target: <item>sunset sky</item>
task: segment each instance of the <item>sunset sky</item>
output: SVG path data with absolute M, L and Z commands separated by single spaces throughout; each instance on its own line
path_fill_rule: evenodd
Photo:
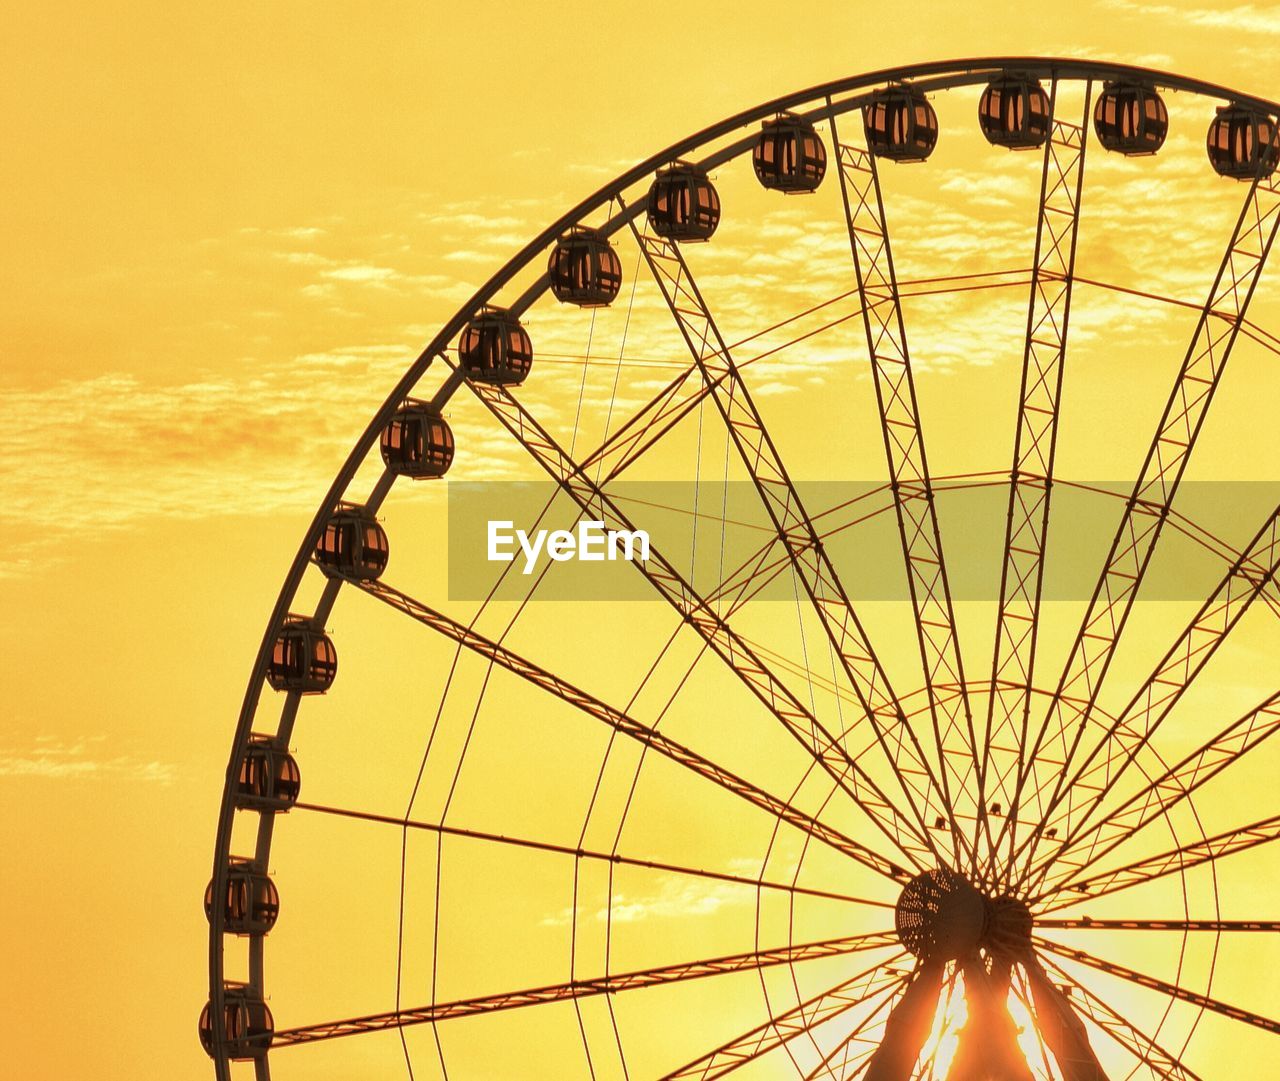
M 211 1077 L 194 1028 L 207 992 L 207 927 L 201 910 L 230 740 L 261 631 L 306 525 L 360 432 L 419 349 L 518 248 L 582 197 L 666 144 L 753 104 L 826 80 L 914 61 L 1013 54 L 1093 57 L 1155 67 L 1279 100 L 1280 6 L 1083 0 L 1066 6 L 705 3 L 662 12 L 618 4 L 224 3 L 215 9 L 138 0 L 131 4 L 11 6 L 0 20 L 0 283 L 0 478 L 0 679 L 0 824 L 7 975 L 0 1016 L 7 1075 L 41 1081 Z M 280 824 L 272 860 L 284 911 L 268 946 L 268 983 L 280 1027 L 393 1008 L 399 831 L 296 812 Z M 334 693 L 304 705 L 296 739 L 306 800 L 402 815 L 453 650 L 405 618 L 345 593 L 330 621 L 341 659 Z M 1187 301 L 1203 301 L 1245 189 L 1211 174 L 1202 149 L 1210 102 L 1170 93 L 1171 134 L 1160 157 L 1126 162 L 1092 148 L 1080 244 L 1082 274 Z M 942 140 L 927 165 L 885 169 L 886 200 L 902 280 L 1029 266 L 1040 158 L 987 148 L 973 124 L 977 87 L 937 95 Z M 1185 308 L 1078 287 L 1060 471 L 1075 481 L 1131 481 L 1194 322 Z M 689 259 L 731 342 L 853 286 L 834 171 L 813 200 L 766 199 L 744 159 L 722 170 L 725 222 Z M 1022 286 L 912 301 L 906 310 L 936 473 L 1007 469 L 1027 295 Z M 485 850 L 450 864 L 440 996 L 455 997 L 567 980 L 568 862 L 547 869 L 530 854 Z M 602 732 L 512 680 L 492 689 L 485 714 L 521 717 L 516 733 L 479 725 L 475 764 L 449 813 L 473 829 L 574 840 L 606 743 Z M 636 404 L 688 356 L 643 277 L 630 329 L 621 305 L 592 317 L 543 302 L 528 318 L 538 360 L 522 399 L 566 441 L 599 442 L 622 336 L 631 359 L 616 401 Z M 882 480 L 884 464 L 860 325 L 758 364 L 749 381 L 800 479 Z M 614 900 L 616 970 L 731 953 L 784 940 L 793 912 L 757 907 L 755 893 L 635 876 Z M 532 604 L 511 645 L 621 705 L 672 628 L 660 605 Z M 640 796 L 628 852 L 758 874 L 768 827 L 660 763 Z M 1242 339 L 1188 479 L 1278 481 L 1277 355 Z M 705 980 L 625 1016 L 632 1076 L 646 1076 L 763 1018 L 756 977 Z M 581 1076 L 579 1021 L 566 1005 L 468 1021 L 446 1040 L 451 1077 Z M 700 669 L 671 717 L 672 731 L 789 792 L 803 763 L 724 673 Z M 1280 623 L 1258 611 L 1158 749 L 1175 758 L 1272 691 Z M 393 551 L 387 581 L 461 618 L 476 605 L 448 602 L 444 486 L 401 482 L 383 512 Z M 275 1078 L 404 1077 L 401 1043 L 390 1033 L 273 1055 Z M 460 446 L 451 481 L 534 479 L 534 469 L 468 394 L 450 412 Z M 1183 601 L 1139 606 L 1106 708 L 1121 706 L 1195 608 Z M 1280 996 L 1280 946 L 1224 942 L 1214 995 L 1264 1013 Z M 1209 833 L 1275 813 L 1276 746 L 1196 806 Z M 1275 1052 L 1277 1038 L 1214 1018 L 1203 1021 L 1188 1060 L 1212 1079 L 1263 1075 L 1220 1064 Z M 1280 877 L 1274 855 L 1242 858 L 1218 883 L 1226 916 L 1280 918 Z M 869 606 L 897 686 L 921 686 L 900 604 Z M 814 901 L 801 918 L 810 939 L 882 928 L 889 913 Z M 961 604 L 972 676 L 989 664 L 993 604 Z M 1094 951 L 1171 978 L 1173 962 L 1149 941 L 1109 950 L 1094 935 Z M 484 674 L 478 662 L 461 674 L 446 736 L 461 741 Z M 688 480 L 697 449 L 686 429 L 643 479 Z M 407 939 L 405 980 L 427 988 L 431 948 L 418 919 Z M 411 839 L 410 904 L 434 874 L 434 838 Z M 1280 334 L 1280 283 L 1270 268 L 1250 317 Z M 1054 676 L 1080 609 L 1067 604 L 1046 641 Z M 437 1076 L 430 1030 L 408 1036 L 418 1078 Z M 602 944 L 592 922 L 578 940 L 579 976 L 601 967 Z M 1098 975 L 1098 992 L 1140 1011 L 1155 999 Z M 797 662 L 813 625 L 787 626 L 772 647 Z M 1149 891 L 1141 915 L 1179 916 L 1180 891 Z M 449 778 L 429 776 L 419 818 L 435 818 Z M 1255 531 L 1258 517 L 1216 523 L 1237 548 Z M 616 816 L 635 756 L 602 789 Z M 821 852 L 804 874 L 829 884 L 845 872 Z M 606 1013 L 583 1011 L 593 1047 L 610 1039 Z M 634 242 L 618 234 L 627 292 L 637 267 Z M 726 443 L 717 429 L 700 452 L 721 469 Z M 809 994 L 842 978 L 821 960 Z M 697 652 L 684 639 L 662 686 Z M 1212 916 L 1207 879 L 1187 903 Z M 797 994 L 781 969 L 770 991 Z M 509 606 L 481 626 L 496 637 Z M 578 364 L 589 338 L 599 369 Z M 1187 972 L 1209 964 L 1193 943 Z M 1117 901 L 1094 914 L 1134 915 Z M 658 713 L 662 688 L 637 713 Z M 768 615 L 743 633 L 770 634 Z

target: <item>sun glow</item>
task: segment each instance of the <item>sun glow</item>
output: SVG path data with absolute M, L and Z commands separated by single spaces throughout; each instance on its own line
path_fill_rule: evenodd
M 968 1020 L 968 1007 L 963 974 L 956 965 L 950 964 L 928 1037 L 917 1064 L 917 1074 L 940 1079 L 947 1077 L 959 1046 L 960 1035 Z M 1024 998 L 1030 996 L 1020 970 L 1015 968 L 1013 983 L 1007 999 L 1007 1008 L 1016 1028 L 1017 1044 L 1037 1081 L 1056 1081 L 1058 1075 L 1051 1067 L 1036 1032 L 1034 1020 Z

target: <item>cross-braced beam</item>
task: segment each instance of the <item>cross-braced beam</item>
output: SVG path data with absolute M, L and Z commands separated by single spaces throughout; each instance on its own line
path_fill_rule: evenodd
M 1035 942 L 1038 950 L 1051 952 L 1146 988 L 1160 992 L 1171 998 L 1198 1006 L 1234 1020 L 1249 1024 L 1273 1033 L 1280 1033 L 1280 1021 L 1223 1002 L 1212 997 L 1098 957 L 1081 950 L 1036 938 Z
M 1086 756 L 1077 771 L 1060 789 L 1060 796 L 1045 810 L 1044 829 L 1064 829 L 1064 839 L 1039 868 L 1014 880 L 1040 882 L 1051 869 L 1070 877 L 1088 863 L 1067 852 L 1098 812 L 1121 777 L 1246 612 L 1280 572 L 1280 506 L 1270 516 L 1136 694 Z
M 1041 825 L 1049 807 L 1056 804 L 1071 770 L 1092 710 L 1185 471 L 1280 224 L 1280 189 L 1268 181 L 1252 181 L 1170 396 L 1121 521 L 1053 698 L 1015 785 L 1015 803 L 1024 808 L 1034 799 L 1038 808 L 1035 820 Z M 1045 831 L 1034 827 L 1010 858 L 1006 880 L 1019 852 L 1031 847 L 1022 864 L 1029 865 Z M 1006 818 L 1002 832 L 1011 830 L 1010 818 Z M 1084 701 L 1082 706 L 1071 703 L 1066 696 Z
M 1280 814 L 1253 823 L 1159 853 L 1046 891 L 1035 897 L 1031 903 L 1044 903 L 1043 911 L 1053 911 L 1086 900 L 1129 888 L 1280 839 Z
M 875 743 L 882 749 L 897 777 L 912 818 L 927 823 L 941 817 L 952 829 L 953 854 L 958 855 L 963 836 L 949 810 L 928 759 L 893 692 L 888 679 L 831 560 L 740 373 L 730 351 L 677 243 L 642 234 L 632 221 L 631 231 L 682 335 L 734 445 L 755 486 L 774 530 L 807 594 L 869 724 L 850 726 L 844 737 L 846 748 L 856 762 Z
M 821 993 L 773 1017 L 670 1073 L 662 1081 L 710 1081 L 757 1060 L 804 1034 L 855 1008 L 882 993 L 897 989 L 906 983 L 907 976 L 895 967 L 905 956 L 904 950 L 866 969 L 829 990 Z
M 805 1081 L 852 1081 L 864 1075 L 879 1044 L 882 1033 L 881 1027 L 901 990 L 900 984 L 890 984 L 871 999 L 879 999 L 878 1004 L 812 1069 L 805 1076 Z
M 910 876 L 903 868 L 873 850 L 809 816 L 791 804 L 763 790 L 640 721 L 598 699 L 495 641 L 381 581 L 361 581 L 353 584 L 378 599 L 596 719 L 779 819 L 810 835 L 866 867 L 894 880 L 903 881 Z
M 1072 1006 L 1080 1016 L 1091 1022 L 1140 1062 L 1153 1069 L 1157 1076 L 1175 1081 L 1201 1081 L 1198 1075 L 1182 1064 L 1180 1060 L 1083 984 L 1075 980 L 1049 957 L 1042 957 L 1054 974 L 1064 981 L 1069 992 Z
M 272 1043 L 272 1049 L 371 1032 L 382 1031 L 547 1003 L 565 1001 L 687 981 L 725 974 L 799 963 L 807 960 L 845 956 L 896 944 L 897 938 L 893 931 L 846 937 L 590 978 L 512 992 L 466 998 L 416 1008 L 399 1010 L 276 1031 Z
M 1086 86 L 1083 119 L 1077 124 L 1057 119 L 1057 80 L 1053 82 L 1050 100 L 1052 123 L 1044 151 L 1033 273 L 1024 346 L 1019 409 L 1010 486 L 999 604 L 987 715 L 979 771 L 979 802 L 984 811 L 979 817 L 987 847 L 979 868 L 985 879 L 993 882 L 998 869 L 987 813 L 994 802 L 1015 822 L 1019 811 L 1013 797 L 1015 782 L 1025 765 L 1039 619 L 1058 430 L 1059 409 L 1066 356 L 1090 104 L 1090 85 Z
M 1147 930 L 1178 932 L 1261 932 L 1268 933 L 1280 931 L 1280 920 L 1240 920 L 1176 918 L 1172 919 L 1096 919 L 1089 917 L 1073 918 L 1038 918 L 1034 925 L 1039 929 L 1084 930 L 1120 930 L 1124 931 Z
M 976 800 L 977 744 L 968 696 L 943 694 L 941 685 L 965 687 L 965 679 L 910 358 L 875 157 L 865 148 L 840 142 L 833 109 L 830 118 L 847 227 L 862 310 L 894 500 L 945 797 L 955 819 L 976 817 L 981 810 Z
M 648 560 L 632 564 L 810 755 L 881 832 L 892 841 L 917 868 L 924 869 L 936 862 L 936 844 L 923 823 L 903 820 L 899 808 L 792 691 L 662 554 L 655 544 L 650 543 Z M 633 532 L 636 528 L 611 496 L 602 489 L 514 397 L 507 387 L 468 380 L 466 385 L 576 503 L 589 521 L 601 521 L 606 529 Z
M 1064 865 L 1073 867 L 1076 872 L 1098 862 L 1118 846 L 1137 834 L 1151 822 L 1166 815 L 1171 809 L 1199 788 L 1280 730 L 1280 692 L 1276 692 L 1153 780 L 1081 835 L 1059 858 Z M 1051 886 L 1061 878 L 1052 873 L 1044 879 Z M 1048 869 L 1054 873 L 1059 865 L 1055 863 Z
M 393 826 L 399 829 L 421 831 L 437 835 L 566 856 L 577 860 L 631 867 L 713 881 L 736 884 L 754 889 L 779 891 L 798 896 L 807 896 L 878 908 L 893 908 L 890 902 L 873 900 L 835 891 L 802 886 L 795 882 L 783 882 L 663 861 L 641 858 L 613 851 L 595 850 L 579 845 L 571 845 L 396 816 L 298 801 L 293 809 L 366 822 Z

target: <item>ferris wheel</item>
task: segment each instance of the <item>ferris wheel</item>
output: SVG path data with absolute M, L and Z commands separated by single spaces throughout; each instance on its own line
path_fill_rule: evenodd
M 1237 346 L 1280 353 L 1250 307 L 1280 220 L 1280 105 L 1175 75 L 1096 61 L 1003 57 L 916 65 L 807 88 L 728 118 L 640 162 L 555 221 L 494 274 L 406 369 L 330 486 L 288 572 L 259 649 L 231 747 L 208 888 L 210 990 L 198 1033 L 219 1077 L 567 1077 L 969 1079 L 1220 1078 L 1204 1062 L 1274 1051 L 1280 1018 L 1255 1005 L 1277 990 L 1262 974 L 1280 923 L 1272 842 L 1280 838 L 1274 788 L 1280 691 L 1266 685 L 1280 646 L 1280 506 L 1227 538 L 1174 504 L 1213 435 L 1275 426 L 1267 389 L 1224 375 Z M 517 481 L 535 497 L 532 525 L 585 523 L 648 540 L 646 556 L 605 568 L 639 593 L 532 606 L 561 568 L 500 563 L 469 600 L 442 593 L 439 478 Z M 1202 184 L 1222 210 L 1181 224 L 1169 246 L 1212 251 L 1190 304 L 1104 257 L 1109 215 L 1093 214 L 1120 190 L 1134 216 L 1159 199 L 1178 125 L 1194 129 Z M 949 501 L 971 491 L 995 498 L 994 594 L 975 601 L 961 585 L 968 538 L 946 529 Z M 1082 493 L 1103 507 L 1085 592 L 1069 604 L 1048 585 Z M 1062 469 L 1078 401 L 1126 421 L 1115 433 L 1084 423 L 1091 455 L 1137 477 L 1111 493 Z M 1193 605 L 1136 605 L 1169 547 L 1200 551 L 1212 572 Z M 931 178 L 950 141 L 960 148 L 942 187 L 983 212 L 961 257 L 929 239 L 947 215 Z M 1156 372 L 1131 376 L 1099 346 L 1168 310 L 1173 320 L 1141 345 Z M 938 355 L 986 334 L 992 344 L 973 395 Z M 873 469 L 877 479 L 857 491 L 811 483 Z M 899 593 L 864 600 L 867 576 L 900 579 Z M 753 506 L 746 525 L 727 508 L 733 483 Z M 996 171 L 1008 187 L 985 204 L 981 178 Z M 999 466 L 974 467 L 980 447 L 998 447 Z M 967 317 L 959 296 L 996 298 Z

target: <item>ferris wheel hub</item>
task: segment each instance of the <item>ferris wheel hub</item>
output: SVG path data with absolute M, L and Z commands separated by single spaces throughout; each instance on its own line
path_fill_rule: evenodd
M 989 897 L 965 877 L 947 868 L 938 868 L 918 874 L 904 888 L 895 906 L 895 927 L 903 946 L 920 959 L 939 961 L 956 960 L 980 949 L 1015 956 L 1029 948 L 1033 920 L 1029 908 L 1022 900 L 1008 896 Z

